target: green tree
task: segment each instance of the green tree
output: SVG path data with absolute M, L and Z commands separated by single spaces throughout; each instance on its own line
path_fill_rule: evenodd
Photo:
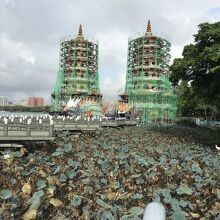
M 170 68 L 171 72 L 170 79 L 174 86 L 176 86 L 178 91 L 178 87 L 182 86 L 182 88 L 179 88 L 182 92 L 179 92 L 178 97 L 180 104 L 178 105 L 187 110 L 191 111 L 191 104 L 189 108 L 189 103 L 194 102 L 194 110 L 198 109 L 203 110 L 207 114 L 214 116 L 214 114 L 220 107 L 220 21 L 212 24 L 208 23 L 203 23 L 198 26 L 199 28 L 198 33 L 194 35 L 194 44 L 190 44 L 185 46 L 182 54 L 183 58 L 174 59 L 172 66 Z M 183 86 L 186 90 L 190 90 L 190 95 L 186 95 L 186 91 L 183 92 Z
M 194 113 L 195 109 L 194 107 L 195 105 L 195 100 L 192 88 L 184 82 L 181 82 L 176 88 L 177 98 L 178 96 L 177 103 L 177 107 L 178 111 L 177 114 L 179 115 L 190 116 Z

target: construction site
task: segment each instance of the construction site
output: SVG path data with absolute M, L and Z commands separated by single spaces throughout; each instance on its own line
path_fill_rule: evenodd
M 170 52 L 171 44 L 165 39 L 155 36 L 152 32 L 150 21 L 148 21 L 146 32 L 140 37 L 130 37 L 128 43 L 128 52 L 127 69 L 125 90 L 124 94 L 120 94 L 121 102 L 130 106 L 130 112 L 135 116 L 140 118 L 142 123 L 158 122 L 169 122 L 176 118 L 176 95 L 174 95 L 172 85 L 168 78 L 169 76 L 169 62 L 171 57 Z
M 90 41 L 84 38 L 82 29 L 82 25 L 80 25 L 78 35 L 74 37 L 67 38 L 61 39 L 60 50 L 60 60 L 58 73 L 56 82 L 54 90 L 51 96 L 51 112 L 72 111 L 80 110 L 80 114 L 95 115 L 101 115 L 101 108 L 102 96 L 100 93 L 99 85 L 98 66 L 98 43 Z

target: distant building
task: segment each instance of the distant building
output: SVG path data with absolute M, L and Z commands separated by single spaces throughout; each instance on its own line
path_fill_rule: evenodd
M 6 97 L 2 96 L 0 96 L 0 106 L 7 106 L 8 102 Z
M 23 99 L 20 101 L 20 105 L 26 107 L 28 106 L 28 100 L 27 99 Z
M 7 103 L 8 106 L 13 106 L 13 102 L 12 101 L 8 101 L 8 105 Z
M 42 97 L 29 97 L 28 99 L 27 106 L 30 107 L 43 107 L 44 105 L 44 98 Z
M 44 98 L 42 97 L 36 97 L 35 102 L 36 107 L 40 107 L 44 106 Z
M 28 107 L 35 107 L 35 97 L 29 97 L 28 100 Z

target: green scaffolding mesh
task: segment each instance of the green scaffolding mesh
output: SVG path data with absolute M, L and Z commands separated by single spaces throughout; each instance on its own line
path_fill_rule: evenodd
M 141 37 L 133 37 L 129 38 L 128 47 L 128 56 L 126 80 L 126 86 L 125 90 L 128 97 L 128 102 L 131 107 L 131 113 L 140 118 L 142 123 L 158 122 L 156 121 L 167 122 L 172 121 L 176 116 L 176 96 L 173 92 L 172 86 L 168 78 L 169 74 L 170 47 L 170 43 L 166 40 L 162 38 L 154 36 L 151 31 L 146 33 Z
M 83 101 L 84 100 L 90 100 L 95 101 L 100 104 L 102 98 L 100 92 L 99 86 L 98 65 L 98 44 L 90 41 L 86 39 L 82 36 L 82 30 L 80 26 L 79 35 L 75 37 L 66 38 L 61 41 L 60 48 L 60 60 L 59 69 L 55 86 L 53 92 L 51 96 L 51 111 L 58 112 L 62 110 L 70 98 L 79 98 Z

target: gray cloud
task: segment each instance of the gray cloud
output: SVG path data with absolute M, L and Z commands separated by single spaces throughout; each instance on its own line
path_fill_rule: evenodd
M 159 34 L 163 32 L 167 35 L 172 44 L 172 48 L 171 53 L 173 58 L 180 56 L 184 45 L 193 41 L 193 36 L 197 31 L 197 24 L 204 22 L 214 22 L 220 19 L 219 14 L 220 4 L 218 0 L 212 0 L 207 4 L 207 0 L 197 0 L 193 1 L 189 0 L 179 1 L 172 0 L 166 1 L 160 0 L 156 1 L 142 0 L 133 1 L 131 0 L 114 0 L 110 1 L 104 0 L 97 0 L 93 1 L 89 0 L 36 0 L 0 0 L 0 95 L 5 95 L 11 98 L 23 98 L 33 95 L 42 95 L 49 101 L 57 75 L 59 63 L 59 43 L 61 38 L 70 34 L 77 34 L 79 24 L 83 23 L 84 35 L 99 40 L 99 63 L 100 85 L 102 93 L 106 99 L 116 98 L 119 89 L 123 89 L 126 71 L 127 42 L 129 36 L 138 32 L 144 32 L 146 27 L 147 20 L 151 18 L 153 32 Z

